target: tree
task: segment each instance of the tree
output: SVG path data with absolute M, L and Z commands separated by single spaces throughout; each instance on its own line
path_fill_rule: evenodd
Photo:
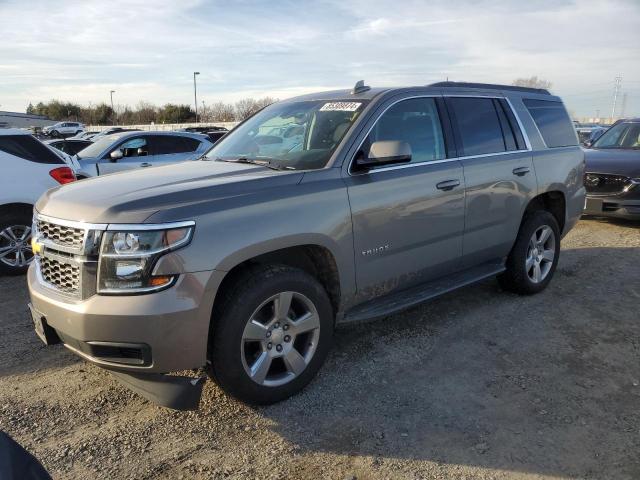
M 31 102 L 30 102 L 26 110 L 26 113 L 32 115 L 36 113 L 36 112 L 35 108 Z
M 149 124 L 156 121 L 157 115 L 157 108 L 149 102 L 141 101 L 137 105 L 135 111 L 136 123 L 141 124 Z
M 241 121 L 249 117 L 258 111 L 267 106 L 273 103 L 278 100 L 269 97 L 264 97 L 264 98 L 257 100 L 250 98 L 243 99 L 235 103 L 236 120 Z
M 541 78 L 539 79 L 536 75 L 528 78 L 519 78 L 513 81 L 511 85 L 517 86 L 533 88 L 545 89 L 550 90 L 553 84 L 549 81 Z
M 222 102 L 217 102 L 207 107 L 206 112 L 206 116 L 204 121 L 209 122 L 233 122 L 235 119 L 235 114 L 234 105 Z
M 158 112 L 158 122 L 165 123 L 182 123 L 193 122 L 195 119 L 195 114 L 188 105 L 165 104 Z

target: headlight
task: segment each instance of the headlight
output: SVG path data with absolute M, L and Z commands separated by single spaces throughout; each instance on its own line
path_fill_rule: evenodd
M 143 293 L 161 290 L 172 285 L 177 280 L 177 275 L 153 275 L 153 269 L 157 261 L 162 255 L 186 245 L 190 242 L 193 232 L 194 222 L 182 222 L 175 224 L 167 224 L 160 226 L 149 225 L 135 230 L 126 230 L 126 226 L 118 227 L 114 230 L 109 230 L 104 233 L 101 244 L 98 275 L 98 293 L 105 294 L 118 294 Z

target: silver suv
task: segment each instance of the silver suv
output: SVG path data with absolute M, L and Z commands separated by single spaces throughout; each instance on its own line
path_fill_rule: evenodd
M 318 93 L 272 104 L 238 126 L 209 151 L 203 161 L 103 177 L 51 190 L 36 203 L 34 223 L 34 247 L 37 257 L 28 274 L 32 315 L 38 335 L 48 344 L 60 342 L 85 359 L 107 369 L 144 396 L 171 408 L 197 408 L 204 378 L 175 376 L 166 373 L 203 367 L 230 394 L 248 403 L 261 404 L 282 400 L 303 388 L 316 374 L 328 354 L 336 324 L 380 318 L 481 279 L 496 276 L 504 289 L 530 295 L 547 288 L 557 266 L 561 239 L 577 222 L 586 199 L 583 184 L 584 156 L 562 101 L 545 90 L 478 84 L 441 83 L 423 87 L 372 89 L 359 82 L 353 90 Z
M 76 122 L 59 122 L 49 126 L 47 126 L 42 129 L 42 133 L 51 137 L 56 138 L 60 137 L 73 136 L 78 134 L 82 132 L 85 128 L 84 124 Z

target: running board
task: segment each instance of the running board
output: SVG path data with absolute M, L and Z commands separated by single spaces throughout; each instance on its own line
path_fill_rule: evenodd
M 504 264 L 500 262 L 487 263 L 435 280 L 381 297 L 356 306 L 347 312 L 340 323 L 347 323 L 378 319 L 412 307 L 433 298 L 500 273 L 505 270 Z

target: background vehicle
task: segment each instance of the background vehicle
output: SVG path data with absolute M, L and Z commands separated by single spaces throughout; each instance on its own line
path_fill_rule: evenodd
M 76 157 L 80 165 L 79 177 L 88 177 L 143 167 L 155 166 L 198 159 L 213 145 L 204 135 L 187 133 L 171 132 L 147 132 L 133 131 L 127 132 L 113 133 L 94 140 L 90 146 L 79 152 Z
M 48 189 L 75 180 L 74 173 L 62 158 L 26 131 L 17 129 L 0 129 L 0 274 L 20 274 L 25 272 L 33 257 L 30 244 L 33 207 L 40 196 Z
M 99 178 L 46 194 L 36 205 L 37 243 L 47 246 L 28 276 L 34 325 L 46 343 L 62 342 L 84 358 L 114 371 L 121 381 L 154 401 L 175 408 L 195 408 L 203 383 L 192 378 L 163 375 L 168 372 L 210 366 L 211 375 L 227 392 L 249 403 L 273 403 L 296 393 L 314 377 L 330 349 L 335 324 L 382 317 L 476 281 L 497 275 L 502 288 L 523 294 L 540 293 L 550 282 L 558 262 L 561 238 L 576 224 L 584 207 L 584 156 L 563 103 L 545 90 L 481 84 L 440 83 L 425 87 L 372 89 L 359 82 L 353 90 L 317 93 L 269 105 L 234 129 L 200 161 Z M 79 239 L 66 249 L 70 254 L 59 265 L 59 241 L 47 233 L 63 226 Z M 62 282 L 55 274 L 66 270 L 80 272 L 82 283 L 65 275 Z
M 105 136 L 117 133 L 136 131 L 141 131 L 140 129 L 136 129 L 120 127 L 112 127 L 95 134 L 90 138 L 94 141 Z
M 589 215 L 606 216 L 633 219 L 640 219 L 640 118 L 618 121 L 596 140 L 585 152 L 586 166 L 585 185 L 587 192 L 587 197 L 584 214 Z
M 83 140 L 67 138 L 68 139 L 60 139 L 45 141 L 45 143 L 51 147 L 55 148 L 71 156 L 76 154 L 93 143 L 89 140 Z
M 53 125 L 42 128 L 42 134 L 50 136 L 54 138 L 61 137 L 73 136 L 78 134 L 83 131 L 85 127 L 82 123 L 74 122 L 59 122 Z
M 212 143 L 216 144 L 215 143 L 228 133 L 228 129 L 222 127 L 218 127 L 215 126 L 211 127 L 188 127 L 182 130 L 182 131 L 194 133 L 200 133 L 206 135 Z
M 92 138 L 100 132 L 94 131 L 84 131 L 74 136 L 68 138 L 70 139 L 77 140 L 75 139 L 84 140 L 88 140 Z

